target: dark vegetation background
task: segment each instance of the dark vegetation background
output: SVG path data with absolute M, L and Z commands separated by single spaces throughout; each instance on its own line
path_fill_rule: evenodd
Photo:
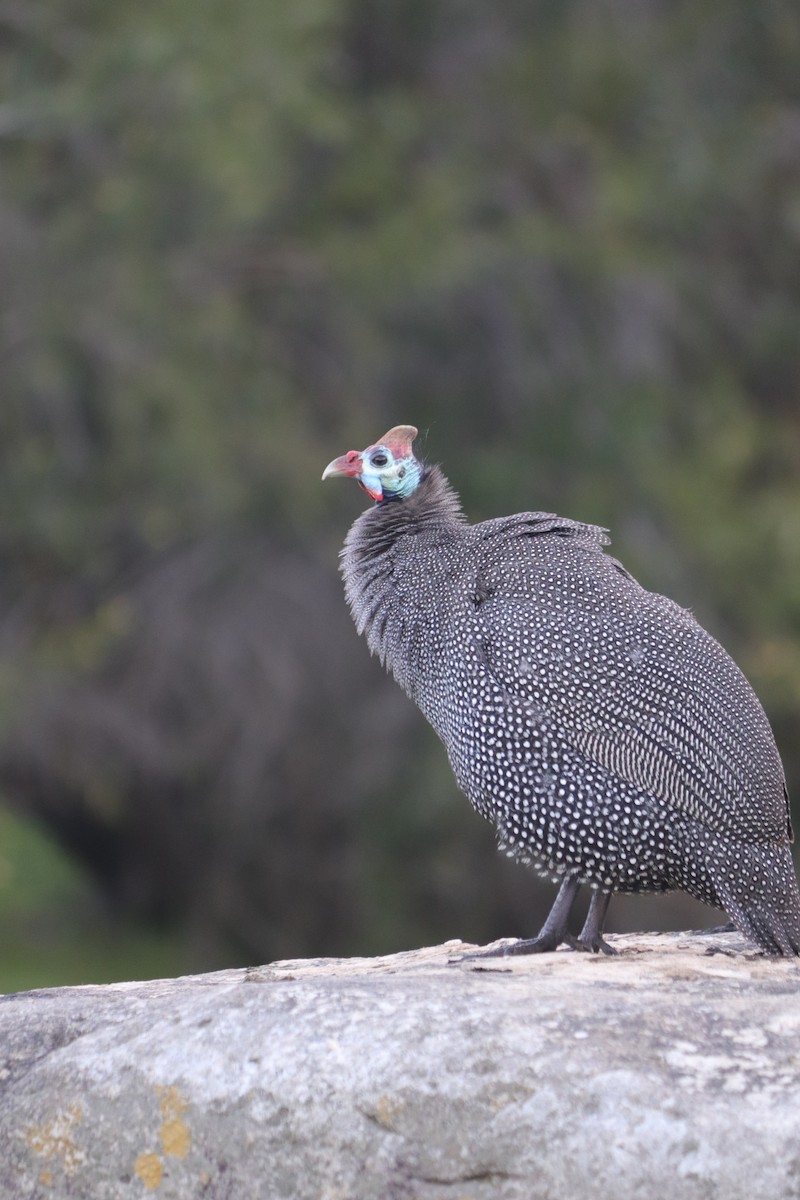
M 458 793 L 436 738 L 355 637 L 339 587 L 336 552 L 363 499 L 354 486 L 319 481 L 332 456 L 369 443 L 397 421 L 418 424 L 428 456 L 443 462 L 474 520 L 533 507 L 611 526 L 616 551 L 646 584 L 692 606 L 748 673 L 773 720 L 794 796 L 800 794 L 800 6 L 788 0 L 251 0 L 0 0 L 0 795 L 0 988 L 174 972 L 288 956 L 385 952 L 443 938 L 532 934 L 553 891 L 495 853 L 492 834 Z M 715 922 L 715 914 L 679 899 L 617 903 L 616 928 Z

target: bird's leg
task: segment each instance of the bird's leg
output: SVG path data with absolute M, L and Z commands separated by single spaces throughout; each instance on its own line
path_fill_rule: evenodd
M 573 948 L 597 953 L 599 950 L 608 955 L 614 955 L 618 952 L 603 939 L 602 933 L 611 897 L 611 893 L 593 890 L 590 905 L 584 925 Z
M 576 939 L 569 934 L 567 926 L 570 913 L 580 885 L 579 878 L 569 875 L 562 883 L 549 915 L 536 938 L 518 941 L 506 946 L 465 955 L 459 960 L 529 954 L 553 951 L 562 943 L 575 947 Z

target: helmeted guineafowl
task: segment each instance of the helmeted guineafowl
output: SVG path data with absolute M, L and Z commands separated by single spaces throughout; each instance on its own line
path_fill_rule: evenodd
M 420 463 L 411 450 L 416 428 L 397 425 L 375 444 L 333 460 L 323 474 L 354 477 L 375 503 L 354 522 L 341 555 L 347 598 L 358 630 L 430 722 L 447 749 L 458 783 L 476 809 L 495 824 L 502 849 L 562 883 L 556 901 L 538 937 L 512 944 L 498 954 L 553 950 L 561 941 L 586 950 L 610 949 L 601 937 L 610 894 L 679 890 L 726 911 L 741 931 L 770 955 L 800 954 L 800 897 L 789 848 L 792 835 L 783 769 L 767 718 L 749 683 L 723 649 L 684 608 L 643 588 L 604 549 L 604 530 L 550 514 L 530 512 L 468 525 L 457 496 L 438 467 Z M 569 909 L 582 882 L 596 889 L 579 939 L 568 934 Z

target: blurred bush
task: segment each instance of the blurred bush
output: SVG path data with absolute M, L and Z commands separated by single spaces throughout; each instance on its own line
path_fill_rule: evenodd
M 617 551 L 646 584 L 692 606 L 750 674 L 776 727 L 794 794 L 800 793 L 800 200 L 800 12 L 790 0 L 713 4 L 708 0 L 507 0 L 279 0 L 14 3 L 0 5 L 1 110 L 0 299 L 0 788 L 18 816 L 41 824 L 85 874 L 109 919 L 166 931 L 188 966 L 301 954 L 385 950 L 445 936 L 484 937 L 532 930 L 546 894 L 530 876 L 494 857 L 491 834 L 460 799 L 433 736 L 355 639 L 335 575 L 336 551 L 361 498 L 318 479 L 327 460 L 400 420 L 418 423 L 476 519 L 531 507 L 611 525 Z M 653 920 L 691 919 L 662 901 Z

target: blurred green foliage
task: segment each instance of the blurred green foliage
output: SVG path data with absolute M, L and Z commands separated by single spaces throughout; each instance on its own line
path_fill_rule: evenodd
M 334 578 L 336 548 L 360 500 L 317 481 L 328 459 L 404 420 L 424 429 L 423 449 L 443 463 L 474 518 L 534 507 L 611 526 L 616 550 L 646 584 L 692 606 L 747 670 L 773 719 L 794 795 L 800 784 L 800 10 L 790 1 L 650 0 L 292 0 L 149 0 L 134 7 L 94 0 L 10 3 L 0 8 L 0 155 L 0 304 L 0 783 L 15 811 L 40 822 L 84 867 L 113 919 L 166 927 L 191 966 L 261 956 L 383 949 L 441 936 L 528 932 L 536 922 L 528 877 L 494 862 L 490 835 L 457 797 L 439 749 L 355 643 Z M 25 977 L 22 941 L 11 936 L 1 987 L 81 975 L 49 947 Z M 87 977 L 106 977 L 116 966 L 86 966 Z
M 149 975 L 172 976 L 188 958 L 180 937 L 163 930 L 158 931 L 115 917 L 102 909 L 88 875 L 35 825 L 0 808 L 0 943 L 2 947 L 2 984 L 5 992 L 61 983 L 103 982 Z

